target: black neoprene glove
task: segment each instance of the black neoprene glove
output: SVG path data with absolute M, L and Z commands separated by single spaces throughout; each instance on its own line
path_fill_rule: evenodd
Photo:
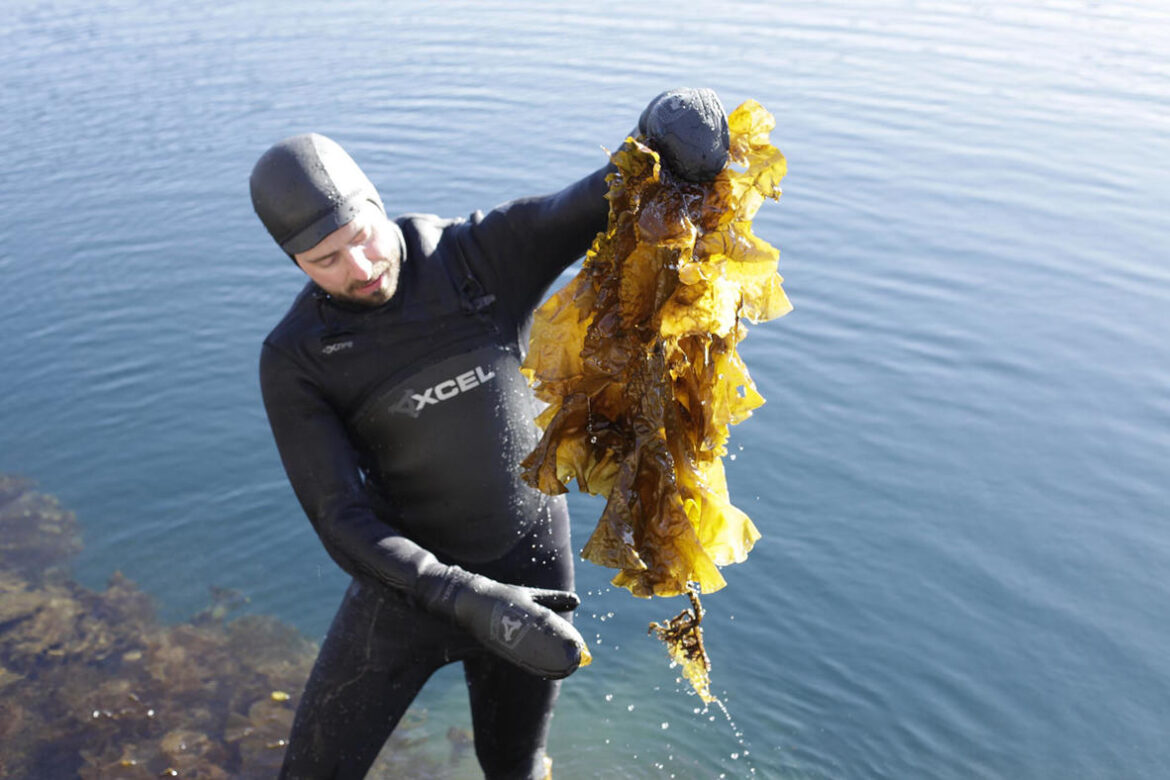
M 639 118 L 638 129 L 656 151 L 670 171 L 681 178 L 694 182 L 708 181 L 714 178 L 726 165 L 730 139 L 727 115 L 716 93 L 709 88 L 689 89 L 684 88 L 665 91 L 651 100 Z
M 571 592 L 510 585 L 434 561 L 423 572 L 418 581 L 416 594 L 423 607 L 433 613 L 450 619 L 472 635 L 494 653 L 537 676 L 554 679 L 566 678 L 581 665 L 585 646 L 583 638 L 571 624 L 552 610 L 569 611 L 579 606 L 579 598 Z

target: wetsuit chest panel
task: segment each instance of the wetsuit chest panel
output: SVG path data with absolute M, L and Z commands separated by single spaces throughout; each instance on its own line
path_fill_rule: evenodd
M 518 464 L 539 440 L 533 422 L 535 404 L 513 353 L 494 343 L 437 360 L 376 393 L 350 421 L 350 428 L 371 458 L 369 478 L 372 488 L 392 505 L 409 508 L 394 521 L 400 530 L 426 547 L 463 561 L 486 561 L 506 553 L 543 515 L 544 498 L 520 480 Z
M 475 346 L 509 339 L 509 333 L 488 312 L 470 316 L 452 281 L 452 272 L 444 267 L 449 258 L 437 256 L 404 265 L 395 301 L 373 310 L 345 308 L 329 302 L 317 307 L 319 330 L 305 339 L 305 362 L 310 368 L 314 382 L 343 419 L 351 420 L 358 411 L 367 407 L 371 398 L 389 383 L 401 381 L 417 370 L 441 358 L 467 351 Z

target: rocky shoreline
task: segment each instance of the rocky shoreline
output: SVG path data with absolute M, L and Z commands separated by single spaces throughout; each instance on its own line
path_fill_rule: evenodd
M 318 649 L 295 629 L 269 616 L 246 614 L 229 619 L 239 595 L 213 588 L 210 606 L 186 622 L 169 626 L 158 621 L 151 598 L 118 572 L 113 574 L 102 592 L 86 588 L 70 578 L 69 562 L 83 548 L 77 517 L 24 478 L 0 474 L 0 777 L 79 777 L 83 780 L 176 777 L 204 779 L 275 777 L 297 701 Z M 455 727 L 446 733 L 451 755 L 435 757 L 425 713 L 409 712 L 379 759 L 370 777 L 448 777 L 463 761 L 471 737 Z

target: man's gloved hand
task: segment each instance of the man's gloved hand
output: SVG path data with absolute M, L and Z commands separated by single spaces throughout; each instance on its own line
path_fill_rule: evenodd
M 700 182 L 712 180 L 723 168 L 727 161 L 730 138 L 726 112 L 714 91 L 706 88 L 694 89 L 675 89 L 661 93 L 648 104 L 639 119 L 638 130 L 659 153 L 662 160 L 671 172 L 687 181 Z
M 426 569 L 419 581 L 416 593 L 423 607 L 435 614 L 446 617 L 469 632 L 494 653 L 535 675 L 555 679 L 567 677 L 582 664 L 585 641 L 572 625 L 552 610 L 569 611 L 579 606 L 579 598 L 571 592 L 510 585 L 468 572 L 457 566 L 446 566 L 436 561 Z

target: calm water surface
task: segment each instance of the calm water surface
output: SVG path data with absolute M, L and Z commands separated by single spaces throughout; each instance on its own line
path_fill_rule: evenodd
M 768 404 L 734 433 L 731 496 L 766 534 L 747 563 L 727 570 L 730 587 L 706 600 L 715 685 L 736 724 L 699 708 L 644 627 L 683 607 L 676 601 L 644 603 L 607 587 L 607 571 L 581 563 L 581 631 L 596 644 L 596 663 L 567 682 L 551 740 L 559 777 L 1030 778 L 1170 777 L 1170 276 L 1165 247 L 1170 244 L 1170 16 L 1159 4 L 1134 2 L 592 3 L 588 11 L 549 3 L 292 3 L 195 4 L 13 0 L 0 24 L 3 170 L 0 200 L 0 471 L 26 474 L 78 512 L 87 537 L 76 575 L 96 587 L 118 568 L 155 595 L 168 619 L 182 620 L 207 603 L 209 585 L 240 589 L 254 611 L 275 614 L 319 639 L 344 587 L 288 489 L 264 418 L 256 375 L 258 345 L 302 283 L 252 215 L 245 182 L 254 159 L 274 140 L 313 128 L 341 140 L 371 175 L 392 210 L 459 215 L 517 196 L 552 190 L 599 165 L 655 93 L 676 85 L 711 85 L 730 107 L 752 96 L 778 117 L 773 140 L 791 161 L 783 199 L 760 212 L 756 232 L 780 247 L 793 314 L 753 329 L 742 351 Z M 419 703 L 438 724 L 469 724 L 459 673 L 439 675 Z M 575 542 L 583 544 L 602 505 L 575 496 Z

